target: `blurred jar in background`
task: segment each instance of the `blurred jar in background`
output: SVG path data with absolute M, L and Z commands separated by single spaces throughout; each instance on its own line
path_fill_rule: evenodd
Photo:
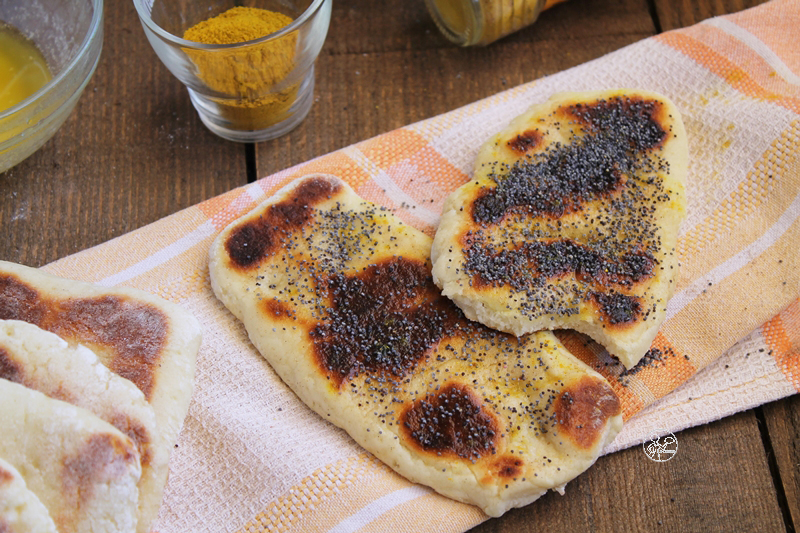
M 437 26 L 448 39 L 460 46 L 486 45 L 535 22 L 542 11 L 565 0 L 424 0 Z

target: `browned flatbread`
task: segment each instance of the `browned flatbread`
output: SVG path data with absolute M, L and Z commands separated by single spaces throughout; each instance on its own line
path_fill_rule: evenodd
M 138 494 L 137 484 L 141 473 L 139 455 L 132 441 L 111 425 L 84 409 L 62 401 L 50 398 L 39 392 L 13 382 L 0 378 L 0 426 L 4 430 L 0 442 L 0 455 L 18 471 L 28 487 L 46 507 L 58 530 L 62 532 L 129 533 L 136 531 L 136 521 Z
M 343 182 L 332 176 L 314 175 L 293 182 L 256 209 L 227 227 L 213 243 L 210 253 L 210 274 L 215 295 L 243 322 L 254 345 L 295 393 L 323 418 L 345 429 L 355 440 L 406 478 L 428 485 L 446 496 L 481 507 L 487 513 L 495 516 L 533 501 L 549 489 L 558 489 L 588 467 L 621 428 L 620 402 L 604 378 L 569 353 L 549 331 L 518 338 L 470 321 L 433 283 L 429 258 L 431 238 L 402 222 L 387 210 L 362 200 Z
M 571 328 L 587 334 L 604 346 L 629 369 L 648 351 L 666 314 L 666 306 L 673 292 L 678 269 L 675 247 L 680 223 L 685 214 L 684 182 L 688 161 L 687 140 L 679 112 L 666 97 L 639 89 L 558 94 L 515 119 L 505 130 L 488 140 L 477 155 L 474 177 L 447 198 L 432 250 L 434 280 L 471 319 L 517 335 L 544 329 Z
M 39 270 L 0 260 L 0 319 L 24 321 L 56 334 L 72 345 L 81 344 L 90 348 L 110 370 L 134 383 L 155 407 L 159 427 L 170 445 L 174 444 L 180 431 L 192 395 L 196 357 L 201 337 L 199 324 L 193 316 L 178 306 L 143 291 L 122 287 L 107 288 L 87 283 L 60 278 Z
M 167 478 L 170 451 L 157 427 L 154 409 L 145 399 L 143 394 L 132 382 L 113 373 L 100 362 L 95 354 L 82 345 L 72 346 L 56 335 L 22 321 L 0 320 L 0 377 L 40 392 L 51 398 L 58 399 L 85 409 L 107 422 L 131 439 L 138 451 L 141 465 L 141 477 L 138 484 L 139 494 L 137 524 L 139 533 L 149 533 L 149 526 L 157 516 Z M 1 438 L 15 439 L 13 434 Z
M 89 348 L 109 370 L 133 383 L 153 408 L 160 439 L 156 445 L 171 450 L 176 442 L 188 409 L 193 390 L 196 359 L 201 339 L 200 325 L 192 315 L 179 306 L 143 291 L 121 287 L 106 288 L 92 284 L 59 278 L 39 270 L 0 260 L 0 320 L 15 320 L 27 322 L 59 336 L 72 346 L 83 345 Z M 143 493 L 141 529 L 145 532 L 157 514 L 166 477 L 159 475 L 160 481 L 149 485 L 154 488 Z M 143 461 L 155 460 L 158 454 L 143 455 Z

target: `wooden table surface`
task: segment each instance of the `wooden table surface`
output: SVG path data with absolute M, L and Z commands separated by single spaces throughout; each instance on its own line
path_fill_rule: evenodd
M 658 33 L 750 7 L 759 0 L 571 0 L 544 13 L 535 25 L 485 48 L 464 49 L 451 46 L 436 30 L 421 1 L 335 0 L 330 32 L 317 64 L 316 101 L 305 123 L 283 138 L 254 145 L 235 144 L 216 137 L 202 126 L 182 85 L 162 66 L 147 42 L 130 0 L 106 0 L 104 49 L 98 69 L 69 120 L 41 150 L 0 177 L 0 258 L 37 267 L 129 232 L 179 210 L 269 174 L 410 123 L 448 111 L 519 84 L 572 67 Z M 481 524 L 473 532 L 646 531 L 721 531 L 784 532 L 800 528 L 800 398 L 796 396 L 677 434 L 681 452 L 666 464 L 649 461 L 639 446 L 606 457 L 568 486 L 564 497 L 551 493 L 532 504 Z

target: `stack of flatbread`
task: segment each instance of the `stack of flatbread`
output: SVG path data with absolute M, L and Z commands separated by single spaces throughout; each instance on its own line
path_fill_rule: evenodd
M 457 500 L 477 505 L 492 517 L 535 500 L 549 489 L 562 491 L 565 484 L 590 466 L 622 427 L 620 402 L 607 380 L 569 352 L 547 328 L 574 327 L 604 342 L 629 366 L 642 357 L 662 320 L 677 266 L 671 251 L 683 211 L 683 176 L 686 166 L 686 141 L 678 111 L 662 96 L 636 91 L 562 95 L 522 116 L 481 150 L 474 178 L 450 196 L 434 241 L 385 209 L 361 199 L 346 183 L 331 175 L 311 175 L 294 181 L 221 232 L 209 251 L 213 292 L 244 325 L 254 345 L 303 402 L 325 419 L 346 430 L 356 441 L 402 475 Z
M 0 437 L 0 531 L 117 532 L 147 533 L 158 513 L 168 473 L 168 461 L 187 412 L 193 389 L 196 356 L 200 342 L 200 327 L 196 319 L 180 307 L 146 293 L 128 288 L 109 288 L 58 278 L 31 268 L 0 261 L 0 425 L 5 429 Z
M 570 327 L 591 335 L 630 368 L 645 355 L 663 319 L 678 270 L 673 250 L 683 213 L 687 146 L 679 112 L 665 97 L 652 93 L 631 90 L 559 95 L 521 116 L 480 150 L 474 177 L 448 197 L 435 240 L 409 226 L 385 208 L 367 202 L 335 176 L 313 175 L 298 179 L 222 231 L 209 250 L 213 292 L 244 325 L 254 345 L 301 400 L 402 475 L 495 516 L 535 500 L 550 489 L 563 492 L 564 485 L 589 467 L 622 427 L 621 403 L 608 381 L 566 349 L 548 329 Z M 60 279 L 18 265 L 0 263 L 0 524 L 0 531 L 147 532 L 160 504 L 169 457 L 188 408 L 200 335 L 197 321 L 176 306 L 135 290 L 102 288 Z

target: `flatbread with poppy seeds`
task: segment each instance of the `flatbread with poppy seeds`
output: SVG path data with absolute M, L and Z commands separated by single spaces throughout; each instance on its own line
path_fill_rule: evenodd
M 673 293 L 678 270 L 675 248 L 680 223 L 685 215 L 684 181 L 688 162 L 687 140 L 679 111 L 665 96 L 639 89 L 557 94 L 542 104 L 534 106 L 485 143 L 477 155 L 474 177 L 447 197 L 432 249 L 434 281 L 471 319 L 517 335 L 544 329 L 571 328 L 591 336 L 630 369 L 649 349 L 666 314 L 666 306 Z
M 139 495 L 137 518 L 137 532 L 149 533 L 150 526 L 157 516 L 168 474 L 169 449 L 158 430 L 154 411 L 141 392 L 132 382 L 113 373 L 103 365 L 92 351 L 81 345 L 72 347 L 58 336 L 25 322 L 12 320 L 0 320 L 0 377 L 38 391 L 50 397 L 84 408 L 112 425 L 131 439 L 139 452 L 141 475 L 138 485 Z
M 386 209 L 362 200 L 346 183 L 332 176 L 312 175 L 290 183 L 250 213 L 229 225 L 215 240 L 210 251 L 210 273 L 214 294 L 243 322 L 253 344 L 300 399 L 323 418 L 346 430 L 357 442 L 403 476 L 457 500 L 477 505 L 490 515 L 499 516 L 510 508 L 526 505 L 550 489 L 559 488 L 589 467 L 621 428 L 620 402 L 604 378 L 569 353 L 549 331 L 518 338 L 467 320 L 461 311 L 433 285 L 429 258 L 431 238 L 404 223 Z

